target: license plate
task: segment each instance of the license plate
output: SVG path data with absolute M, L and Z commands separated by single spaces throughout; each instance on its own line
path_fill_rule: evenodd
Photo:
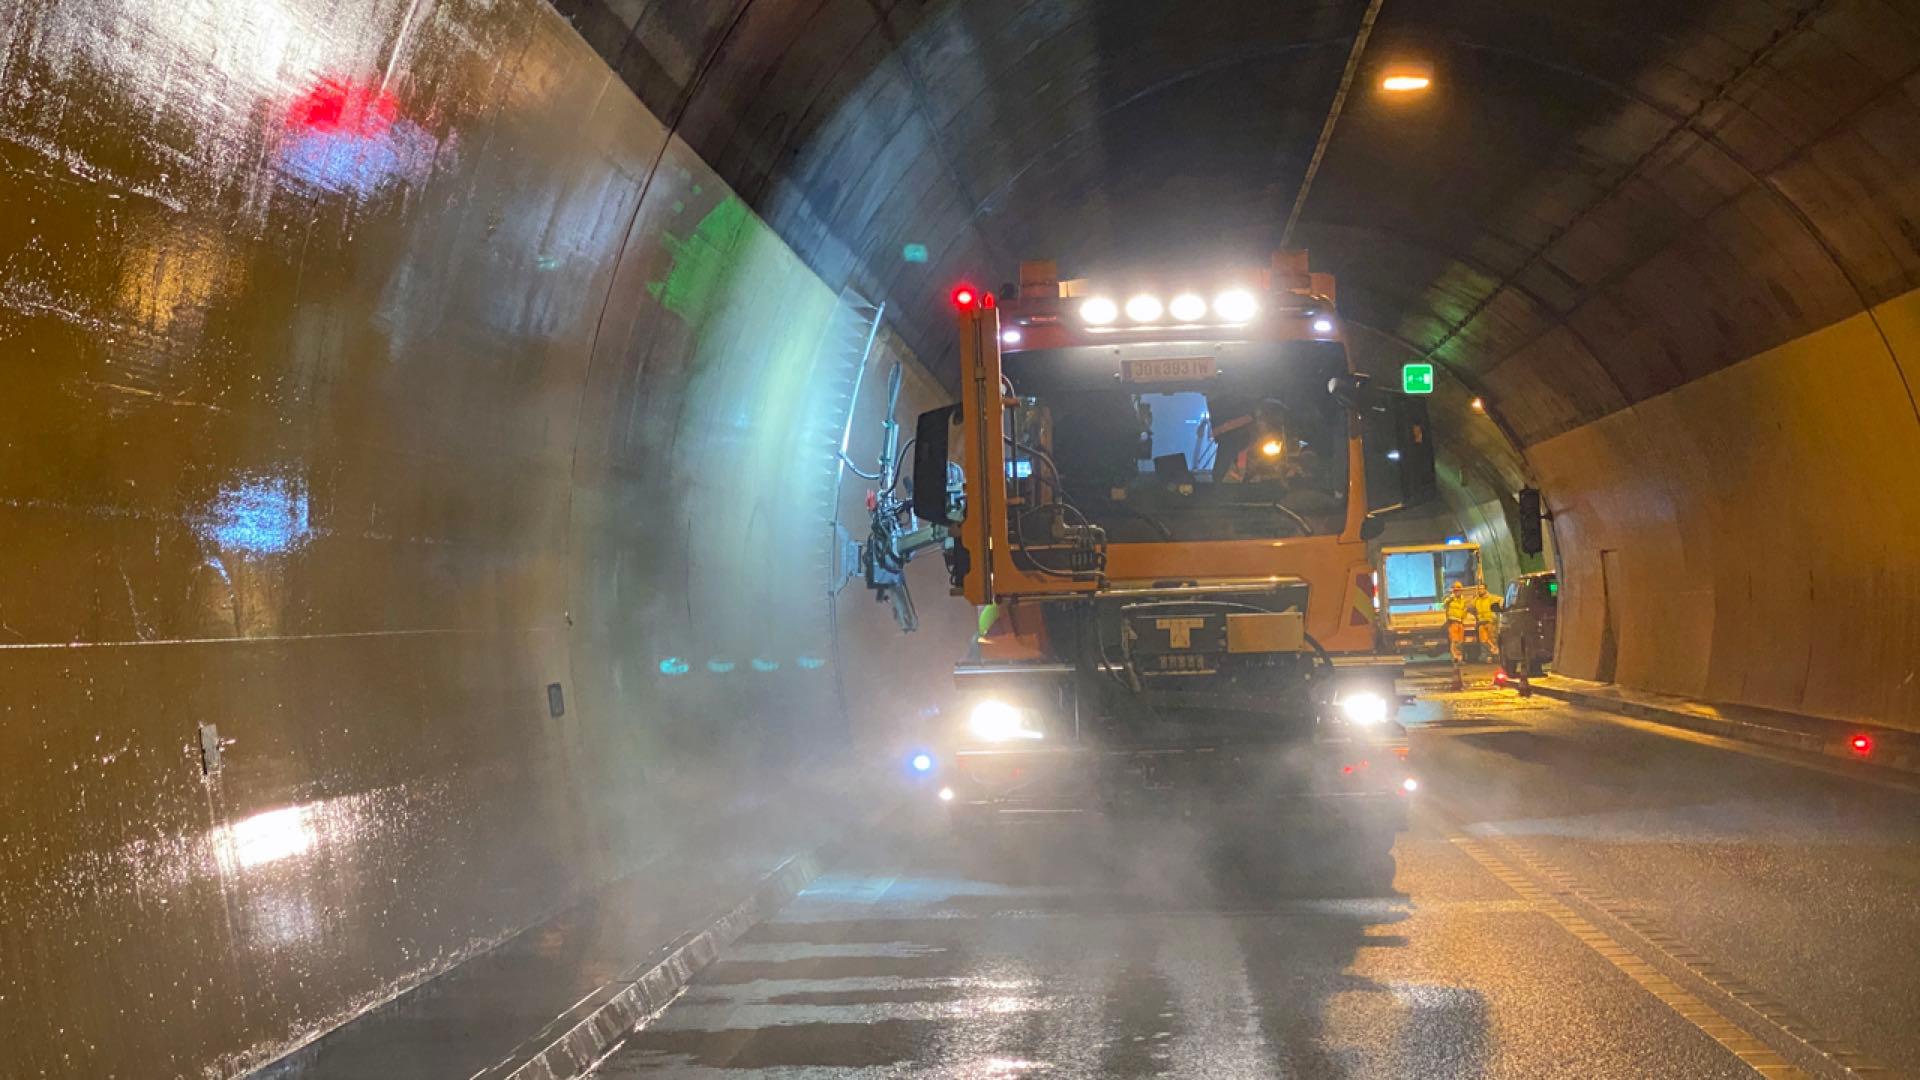
M 1163 358 L 1136 360 L 1122 360 L 1122 376 L 1125 381 L 1137 383 L 1189 381 L 1214 379 L 1217 374 L 1215 360 L 1211 357 L 1193 357 L 1189 358 Z

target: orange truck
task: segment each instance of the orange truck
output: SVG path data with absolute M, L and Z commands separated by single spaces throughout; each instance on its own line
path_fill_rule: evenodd
M 1237 812 L 1264 824 L 1289 807 L 1399 829 L 1416 782 L 1397 715 L 1399 659 L 1375 657 L 1373 574 L 1367 547 L 1385 513 L 1429 500 L 1436 484 L 1424 399 L 1382 391 L 1352 369 L 1331 280 L 1295 252 L 1261 271 L 1122 282 L 1059 280 L 1052 263 L 1026 262 L 1010 296 L 956 289 L 961 402 L 919 416 L 912 453 L 911 528 L 942 548 L 954 592 L 983 609 L 976 653 L 956 666 L 965 718 L 913 756 L 957 824 L 971 827 L 1075 811 Z M 1369 500 L 1369 479 L 1390 497 Z

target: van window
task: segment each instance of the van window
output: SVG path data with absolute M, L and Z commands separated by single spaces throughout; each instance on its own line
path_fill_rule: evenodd
M 1524 603 L 1527 607 L 1545 610 L 1551 610 L 1557 607 L 1557 581 L 1552 578 L 1540 578 L 1528 582 Z

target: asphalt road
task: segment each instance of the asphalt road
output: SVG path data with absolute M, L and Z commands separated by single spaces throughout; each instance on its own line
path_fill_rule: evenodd
M 1340 846 L 1256 862 L 1221 851 L 1202 833 L 1174 825 L 1153 836 L 1115 836 L 1095 826 L 1049 832 L 987 854 L 958 851 L 936 833 L 906 822 L 873 839 L 700 976 L 681 999 L 604 1061 L 597 1075 L 1070 1077 L 1563 1077 L 1920 1076 L 1920 793 L 1695 737 L 1679 738 L 1541 698 L 1484 690 L 1449 695 L 1430 682 L 1411 716 L 1423 789 L 1391 859 Z

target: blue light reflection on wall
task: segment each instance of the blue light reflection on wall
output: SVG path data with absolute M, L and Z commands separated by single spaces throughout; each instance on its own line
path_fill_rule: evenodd
M 282 152 L 282 167 L 288 174 L 323 190 L 369 198 L 390 180 L 422 180 L 430 170 L 439 145 L 429 134 L 404 121 L 375 137 L 346 132 L 306 132 L 290 139 Z
M 250 479 L 222 490 L 204 515 L 194 524 L 200 536 L 224 550 L 256 555 L 285 553 L 305 544 L 312 535 L 306 486 L 294 478 Z
M 658 668 L 663 675 L 676 676 L 690 674 L 694 669 L 695 663 L 678 656 L 669 656 L 658 661 Z M 704 662 L 703 667 L 709 673 L 723 675 L 735 673 L 741 665 L 735 660 L 723 658 L 713 658 Z M 751 670 L 761 673 L 774 673 L 782 670 L 783 661 L 764 657 L 756 657 L 748 663 Z M 828 660 L 819 657 L 801 656 L 792 661 L 800 670 L 815 671 L 827 666 Z

